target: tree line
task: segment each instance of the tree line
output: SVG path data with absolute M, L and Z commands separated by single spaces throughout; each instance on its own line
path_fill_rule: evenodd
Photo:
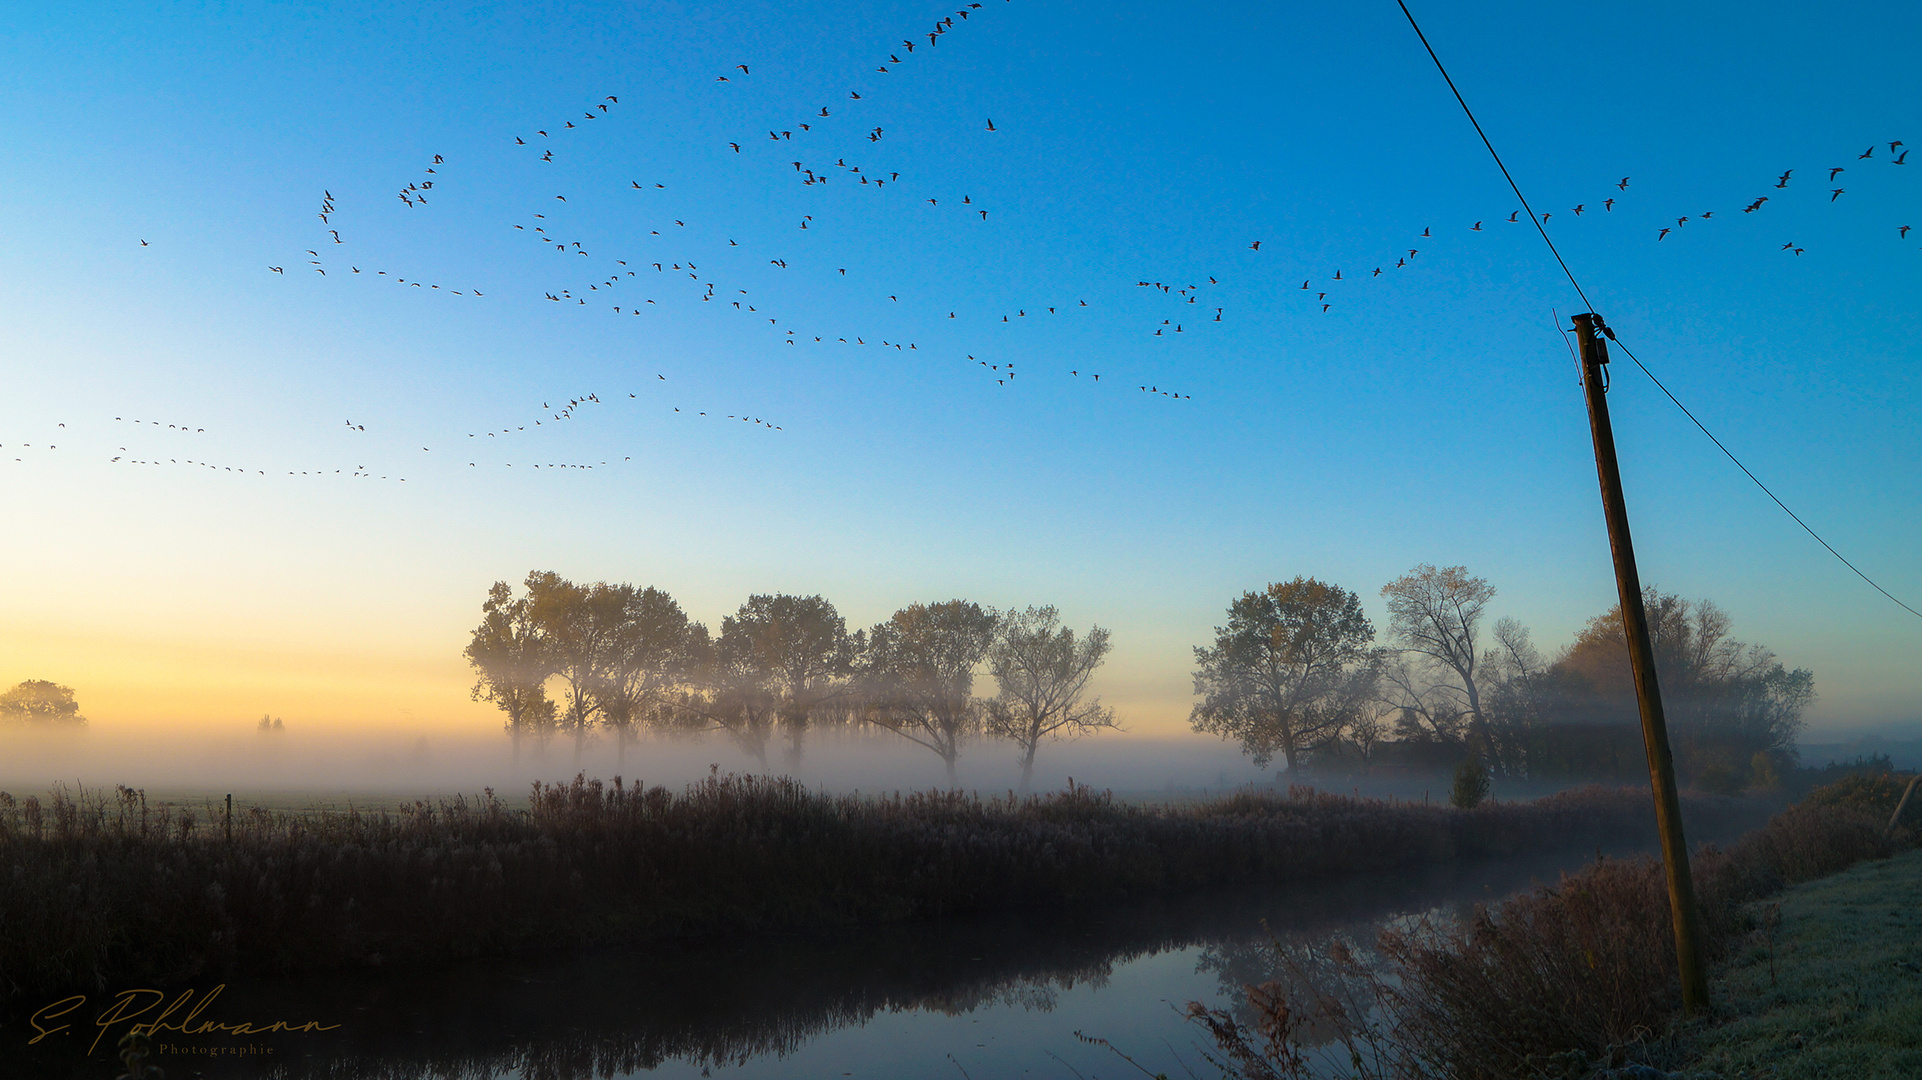
M 1195 648 L 1193 728 L 1234 740 L 1261 766 L 1280 756 L 1289 767 L 1341 768 L 1377 763 L 1435 767 L 1473 757 L 1498 774 L 1519 777 L 1638 776 L 1646 773 L 1620 605 L 1591 619 L 1574 641 L 1549 661 L 1532 645 L 1528 628 L 1508 617 L 1483 627 L 1494 587 L 1460 567 L 1421 565 L 1381 587 L 1389 618 L 1386 644 L 1380 644 L 1355 592 L 1303 576 L 1233 600 L 1212 645 Z M 1649 588 L 1644 596 L 1675 756 L 1685 778 L 1711 791 L 1773 785 L 1782 769 L 1793 765 L 1803 709 L 1813 698 L 1813 675 L 1806 669 L 1786 669 L 1770 649 L 1733 640 L 1729 617 L 1710 601 L 1689 601 Z
M 472 696 L 500 707 L 517 756 L 524 739 L 543 747 L 556 735 L 572 738 L 577 761 L 592 732 L 611 734 L 623 765 L 627 746 L 645 732 L 721 732 L 766 768 L 771 747 L 779 746 L 788 765 L 799 763 L 809 731 L 837 728 L 888 732 L 938 756 L 952 785 L 964 745 L 983 736 L 1012 742 L 1026 790 L 1041 743 L 1118 727 L 1113 711 L 1088 694 L 1089 682 L 1110 651 L 1110 632 L 1098 626 L 1079 636 L 1048 606 L 1001 611 L 962 599 L 911 604 L 872 628 L 850 630 L 832 603 L 820 595 L 754 594 L 713 633 L 661 589 L 623 584 L 577 584 L 548 571 L 529 573 L 519 594 L 506 581 L 493 584 L 465 654 L 478 676 Z M 996 685 L 992 697 L 974 695 L 976 670 L 985 665 Z

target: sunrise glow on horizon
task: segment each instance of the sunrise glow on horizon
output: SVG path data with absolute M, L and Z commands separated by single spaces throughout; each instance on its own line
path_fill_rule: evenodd
M 0 606 L 0 686 L 38 678 L 69 685 L 99 731 L 243 734 L 265 713 L 312 732 L 490 737 L 502 724 L 462 656 L 490 585 L 538 572 L 663 589 L 712 631 L 753 593 L 821 594 L 858 630 L 909 604 L 962 598 L 1001 610 L 1053 604 L 1069 628 L 1107 627 L 1115 647 L 1092 686 L 1128 729 L 1099 739 L 1192 740 L 1194 653 L 1241 593 L 1306 574 L 1354 591 L 1382 631 L 1382 586 L 1420 564 L 1468 567 L 1550 657 L 1616 600 L 1576 368 L 1558 331 L 1580 303 L 1395 7 L 1088 8 L 992 0 L 931 43 L 922 25 L 951 11 L 905 4 L 474 8 L 51 8 L 19 14 L 0 37 L 0 137 L 14 152 L 1 184 L 0 487 L 11 510 Z M 1647 4 L 1610 14 L 1443 2 L 1420 10 L 1431 39 L 1608 325 L 1775 494 L 1889 593 L 1922 608 L 1922 304 L 1922 158 L 1922 114 L 1916 7 L 1768 5 L 1741 15 Z M 1726 610 L 1735 636 L 1815 674 L 1808 736 L 1922 725 L 1922 621 L 1878 594 L 1787 518 L 1618 353 L 1611 397 L 1643 582 Z

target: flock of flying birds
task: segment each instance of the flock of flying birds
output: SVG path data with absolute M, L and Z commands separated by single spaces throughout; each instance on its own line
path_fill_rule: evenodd
M 541 290 L 544 301 L 637 319 L 662 301 L 721 304 L 765 324 L 768 331 L 789 346 L 875 348 L 921 353 L 918 343 L 856 333 L 816 332 L 775 312 L 766 299 L 701 269 L 690 251 L 675 259 L 601 258 L 556 217 L 537 212 L 510 229 L 559 254 L 584 258 L 599 269 L 591 282 Z M 876 193 L 901 182 L 901 172 L 836 154 L 832 163 L 808 150 L 823 133 L 851 122 L 875 93 L 852 87 L 843 103 L 825 102 L 784 126 L 726 143 L 731 152 L 762 159 L 777 174 L 808 188 L 827 187 Z M 1426 226 L 1404 247 L 1290 287 L 1312 311 L 1328 314 L 1357 287 L 1410 269 L 1431 245 L 1443 242 Z M 1135 286 L 1178 307 L 1142 328 L 1149 337 L 1168 338 L 1197 333 L 1226 320 L 1228 304 L 1214 302 L 1229 270 L 1224 268 L 1198 282 L 1136 281 Z M 570 118 L 512 137 L 538 164 L 551 164 L 569 148 L 565 141 L 617 118 L 620 97 L 610 94 Z M 952 33 L 983 13 L 982 3 L 969 3 L 938 20 L 918 38 L 907 37 L 874 66 L 874 75 L 887 75 L 912 62 L 917 49 L 930 54 Z M 350 250 L 334 221 L 338 211 L 331 191 L 325 191 L 317 213 L 325 239 L 306 251 L 308 268 L 319 277 L 342 276 L 342 261 L 321 252 Z M 344 274 L 384 278 L 404 287 L 466 298 L 488 295 L 470 285 L 455 289 L 376 268 L 369 272 L 347 260 Z M 427 207 L 446 160 L 436 153 L 420 175 L 396 193 L 409 210 Z M 1090 306 L 1086 299 L 1074 298 L 1014 307 L 1000 315 L 1000 322 L 1069 316 Z M 978 224 L 990 221 L 990 209 L 965 192 L 958 197 L 936 195 L 920 197 L 932 214 L 950 206 Z M 588 406 L 602 403 L 592 392 L 573 396 L 559 409 L 544 401 L 534 427 L 567 423 Z M 1566 212 L 1569 218 L 1609 216 L 1630 188 L 1630 176 L 1613 183 L 1614 192 L 1596 202 L 1578 203 Z M 1009 388 L 1017 377 L 1015 362 L 964 354 L 967 366 Z M 1900 140 L 1892 140 L 1884 157 L 1877 158 L 1878 143 L 1856 158 L 1902 167 L 1908 154 Z M 1714 221 L 1716 210 L 1677 217 L 1675 225 L 1661 228 L 1655 240 L 1664 241 L 1688 224 Z M 285 470 L 287 474 L 390 478 L 357 465 L 349 470 Z M 468 439 L 510 439 L 528 432 L 529 424 L 516 424 L 501 429 L 469 432 Z M 662 217 L 651 237 L 684 237 L 687 221 Z M 863 124 L 859 130 L 874 153 L 881 153 L 887 129 Z M 184 458 L 166 458 L 166 463 L 243 473 L 249 469 Z M 783 427 L 759 417 L 715 412 L 711 414 L 776 432 Z M 718 84 L 752 79 L 752 67 L 744 62 L 715 77 Z M 1190 394 L 1142 382 L 1136 391 L 1176 400 L 1191 400 Z M 611 463 L 522 463 L 523 468 L 590 469 Z M 1266 260 L 1260 239 L 1253 239 L 1237 269 L 1254 269 L 1245 259 Z M 628 188 L 643 194 L 665 189 L 666 184 L 631 179 Z M 1771 198 L 1765 193 L 1739 209 L 1745 216 L 1761 212 Z M 789 270 L 788 253 L 763 252 L 770 267 Z M 1101 374 L 1071 367 L 1067 375 L 1099 385 Z M 810 214 L 796 221 L 796 233 L 822 227 Z M 156 466 L 160 458 L 123 456 L 113 461 Z M 1494 223 L 1527 224 L 1519 208 Z M 708 418 L 710 411 L 670 406 L 674 413 Z M 1462 233 L 1484 233 L 1490 218 L 1462 227 Z M 1788 189 L 1794 168 L 1778 176 L 1773 189 Z M 549 203 L 557 212 L 568 203 L 565 193 L 556 193 Z M 1829 190 L 1831 204 L 1847 193 L 1845 185 Z M 1834 184 L 1847 168 L 1829 167 L 1828 180 Z M 824 271 L 845 279 L 848 267 L 822 267 Z M 1801 255 L 1806 248 L 1789 241 L 1780 249 Z M 1562 213 L 1546 212 L 1539 216 L 1545 228 Z M 999 131 L 991 118 L 983 118 L 983 132 Z M 360 434 L 366 428 L 349 421 L 346 429 Z M 1906 239 L 1911 227 L 1901 224 L 1897 235 Z M 285 265 L 273 265 L 268 271 L 285 275 Z M 765 143 L 773 143 L 779 150 L 769 155 Z M 742 247 L 729 238 L 727 248 Z

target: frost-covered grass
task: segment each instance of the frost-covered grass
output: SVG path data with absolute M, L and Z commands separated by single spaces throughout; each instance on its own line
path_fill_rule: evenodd
M 1730 1076 L 1766 1075 L 1779 1080 L 1813 1080 L 1836 1077 L 1884 1080 L 1922 1076 L 1922 849 L 1887 860 L 1863 864 L 1835 876 L 1792 888 L 1772 902 L 1751 905 L 1750 914 L 1761 929 L 1715 979 L 1716 1002 L 1728 1022 L 1707 1029 L 1699 1038 L 1700 1066 Z
M 1219 1045 L 1224 1075 L 1256 1080 L 1338 1075 L 1364 1080 L 1601 1080 L 1628 1063 L 1681 1068 L 1680 1077 L 1718 1073 L 1694 1061 L 1693 1035 L 1723 1039 L 1723 1028 L 1682 1026 L 1677 962 L 1662 866 L 1647 858 L 1605 860 L 1461 920 L 1382 930 L 1377 964 L 1339 939 L 1318 952 L 1283 948 L 1278 957 L 1289 978 L 1249 987 L 1243 1013 L 1191 1005 L 1191 1014 Z M 1779 1022 L 1757 1020 L 1759 1044 L 1738 1036 L 1726 1045 L 1727 1077 L 1922 1076 L 1922 934 L 1922 864 L 1916 863 L 1914 830 L 1885 833 L 1886 818 L 1819 791 L 1723 849 L 1705 845 L 1692 859 L 1707 959 L 1728 966 L 1722 985 L 1725 1007 L 1763 1017 L 1778 1005 L 1790 1009 Z M 1349 1058 L 1318 1069 L 1303 1033 L 1330 1030 Z M 1809 881 L 1782 904 L 1798 921 L 1772 930 L 1765 899 Z M 1755 1072 L 1753 1066 L 1778 1062 L 1816 1060 L 1805 1072 Z M 1771 934 L 1800 933 L 1797 954 L 1775 954 Z M 1783 973 L 1792 962 L 1802 966 L 1792 987 Z M 1756 978 L 1785 980 L 1758 989 Z

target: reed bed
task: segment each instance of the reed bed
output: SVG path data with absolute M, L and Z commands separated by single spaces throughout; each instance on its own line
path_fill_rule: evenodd
M 1467 810 L 1330 795 L 1300 787 L 1176 807 L 1131 806 L 1084 787 L 1018 799 L 939 791 L 875 797 L 824 795 L 788 779 L 714 774 L 680 792 L 576 778 L 571 783 L 534 785 L 528 809 L 508 809 L 495 795 L 411 804 L 392 811 L 236 812 L 229 826 L 216 809 L 150 805 L 141 791 L 54 793 L 46 800 L 0 795 L 0 998 L 236 971 L 285 973 L 502 954 L 521 950 L 830 925 L 855 925 L 1026 908 L 1083 908 L 1121 897 L 1274 881 L 1302 881 L 1579 845 L 1643 844 L 1653 834 L 1649 797 L 1636 789 L 1582 788 L 1526 803 L 1498 803 Z

